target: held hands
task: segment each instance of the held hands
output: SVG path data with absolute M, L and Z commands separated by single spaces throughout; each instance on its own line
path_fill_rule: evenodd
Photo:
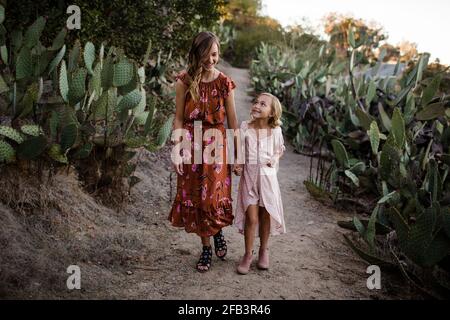
M 279 160 L 279 156 L 277 155 L 273 157 L 267 161 L 266 165 L 271 168 L 275 167 L 277 163 Z
M 181 164 L 173 164 L 174 169 L 175 171 L 178 175 L 182 175 L 184 174 L 183 169 L 183 163 L 179 163 Z
M 235 175 L 240 176 L 242 173 L 243 169 L 243 165 L 241 164 L 233 164 L 232 171 Z
M 183 169 L 183 162 L 178 163 L 180 164 L 173 163 L 173 167 L 175 172 L 179 175 L 183 175 L 184 174 Z M 173 146 L 179 143 L 181 141 L 178 139 L 172 139 L 170 140 L 172 145 Z M 172 129 L 173 131 L 173 128 Z
M 240 176 L 242 173 L 243 169 L 243 165 L 241 164 L 234 164 L 232 168 L 232 171 L 235 175 Z M 177 174 L 182 175 L 184 174 L 183 169 L 183 163 L 179 163 L 181 164 L 175 164 L 173 165 L 174 169 Z
M 241 164 L 233 164 L 232 168 L 232 172 L 237 176 L 241 176 L 243 169 L 243 165 Z M 182 175 L 184 174 L 183 169 L 183 163 L 179 163 L 181 164 L 174 164 L 173 166 L 178 175 Z M 268 160 L 269 161 L 265 164 L 269 167 L 274 167 L 276 163 L 279 159 L 279 157 L 276 158 Z

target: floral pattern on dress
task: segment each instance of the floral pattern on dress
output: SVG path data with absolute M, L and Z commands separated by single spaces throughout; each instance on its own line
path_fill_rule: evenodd
M 210 236 L 215 234 L 222 228 L 232 224 L 234 216 L 233 217 L 231 190 L 231 165 L 225 164 L 208 164 L 204 162 L 200 164 L 183 164 L 183 175 L 177 175 L 177 192 L 168 218 L 173 226 L 182 227 L 188 232 L 192 232 L 202 236 Z M 202 136 L 207 129 L 213 128 L 219 130 L 222 134 L 224 141 L 214 152 L 216 156 L 220 151 L 223 160 L 227 159 L 225 122 L 226 116 L 225 102 L 230 93 L 236 86 L 232 79 L 220 72 L 218 77 L 209 83 L 201 82 L 199 86 L 200 99 L 195 103 L 188 92 L 185 99 L 183 128 L 187 129 L 186 139 L 191 141 L 191 152 L 186 152 L 186 156 L 193 155 L 195 151 L 204 151 L 206 147 L 214 142 L 214 137 L 200 143 L 193 141 L 194 131 L 194 121 L 202 121 Z M 190 83 L 190 76 L 184 71 L 177 75 L 175 79 L 179 79 L 188 87 Z

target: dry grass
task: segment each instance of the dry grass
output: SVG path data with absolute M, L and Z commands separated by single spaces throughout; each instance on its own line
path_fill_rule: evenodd
M 60 170 L 51 174 L 43 171 L 42 176 L 30 173 L 37 168 L 27 168 L 14 166 L 0 168 L 0 249 L 0 298 L 51 298 L 55 297 L 66 298 L 95 297 L 96 293 L 104 291 L 115 279 L 114 272 L 123 275 L 130 263 L 139 259 L 146 246 L 146 240 L 139 228 L 124 228 L 129 223 L 133 223 L 135 213 L 119 211 L 104 206 L 82 188 L 74 170 Z M 69 292 L 66 287 L 67 267 L 72 264 L 76 264 L 86 271 L 83 275 L 84 282 L 89 284 L 89 291 Z

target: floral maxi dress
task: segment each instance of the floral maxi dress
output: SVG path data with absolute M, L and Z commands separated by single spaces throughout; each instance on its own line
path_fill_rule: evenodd
M 183 128 L 187 130 L 183 139 L 190 141 L 192 158 L 190 163 L 183 163 L 183 175 L 177 175 L 177 192 L 168 219 L 174 227 L 184 227 L 186 232 L 193 233 L 203 237 L 214 235 L 222 228 L 232 224 L 233 220 L 231 189 L 231 165 L 226 163 L 226 133 L 224 123 L 226 118 L 225 101 L 229 94 L 236 86 L 232 79 L 220 72 L 218 77 L 210 82 L 200 82 L 199 86 L 200 100 L 195 103 L 188 92 L 186 96 L 184 110 L 184 119 Z M 224 142 L 220 149 L 223 153 L 222 164 L 216 163 L 206 164 L 202 156 L 202 164 L 194 164 L 194 151 L 201 149 L 203 154 L 205 147 L 213 142 L 213 138 L 203 141 L 203 135 L 207 129 L 218 129 L 222 134 Z M 194 121 L 202 121 L 202 146 L 194 142 Z M 177 75 L 176 79 L 180 79 L 189 87 L 188 75 L 185 71 Z

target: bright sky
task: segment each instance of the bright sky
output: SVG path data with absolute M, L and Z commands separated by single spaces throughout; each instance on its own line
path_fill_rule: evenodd
M 388 42 L 395 45 L 404 40 L 417 43 L 419 52 L 430 52 L 432 61 L 438 57 L 442 63 L 450 65 L 450 40 L 448 36 L 450 29 L 450 20 L 448 16 L 450 12 L 450 0 L 375 0 L 371 1 L 365 0 L 263 0 L 263 14 L 268 15 L 276 19 L 284 26 L 297 22 L 301 23 L 303 19 L 322 33 L 321 18 L 331 12 L 336 12 L 344 14 L 349 14 L 356 18 L 361 18 L 367 22 L 374 22 L 383 27 L 389 37 Z

